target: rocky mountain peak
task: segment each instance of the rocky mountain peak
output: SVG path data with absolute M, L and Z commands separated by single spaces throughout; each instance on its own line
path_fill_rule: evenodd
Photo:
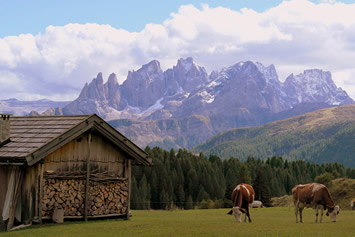
M 102 72 L 100 72 L 96 75 L 98 76 L 93 80 L 95 80 L 97 84 L 102 84 L 103 82 Z
M 181 88 L 185 91 L 191 92 L 199 86 L 205 84 L 208 80 L 208 76 L 206 70 L 202 67 L 198 66 L 191 57 L 189 57 L 185 59 L 181 58 L 178 60 L 177 65 L 173 67 L 172 71 L 173 77 Z
M 162 73 L 162 69 L 161 69 L 159 61 L 155 60 L 153 60 L 147 64 L 143 65 L 137 72 L 141 74 L 143 76 L 155 74 L 160 73 Z
M 97 77 L 92 80 L 89 84 L 87 83 L 86 83 L 79 96 L 80 99 L 84 99 L 103 100 L 105 97 L 105 93 L 104 89 L 102 73 L 100 73 L 102 72 L 98 73 Z
M 197 69 L 198 71 L 198 67 L 195 64 L 192 57 L 189 57 L 185 59 L 181 58 L 178 61 L 176 67 L 183 70 L 186 74 L 187 73 L 192 69 Z
M 284 118 L 289 114 L 300 113 L 309 108 L 317 108 L 350 103 L 354 103 L 350 97 L 341 88 L 337 88 L 331 78 L 331 74 L 318 69 L 306 70 L 298 75 L 291 74 L 284 83 L 280 82 L 274 65 L 265 66 L 260 62 L 242 61 L 229 67 L 214 71 L 208 76 L 204 68 L 199 66 L 192 57 L 178 59 L 174 67 L 164 71 L 160 68 L 160 63 L 154 60 L 144 65 L 136 71 L 128 72 L 127 79 L 119 86 L 115 73 L 111 74 L 104 85 L 101 72 L 89 83 L 85 85 L 78 99 L 63 108 L 63 113 L 68 114 L 96 113 L 108 120 L 115 119 L 135 119 L 148 122 L 152 120 L 183 119 L 189 116 L 204 116 L 211 120 L 211 128 L 214 132 L 218 132 L 235 127 L 260 125 L 278 118 L 279 114 L 283 113 Z M 153 137 L 161 136 L 157 134 L 147 134 Z M 173 139 L 178 136 L 174 132 Z M 177 126 L 177 130 L 181 129 Z
M 160 63 L 156 60 L 154 60 L 144 65 L 137 71 L 129 72 L 127 79 L 123 83 L 121 87 L 121 94 L 125 101 L 128 106 L 135 107 L 144 110 L 153 105 L 156 101 L 162 97 L 165 91 L 164 73 L 160 67 Z
M 306 70 L 302 73 L 295 76 L 296 75 L 291 74 L 285 81 L 283 85 L 285 92 L 292 101 L 292 104 L 316 102 L 326 102 L 327 104 L 334 105 L 353 103 L 352 99 L 347 95 L 347 93 L 340 88 L 337 88 L 335 84 L 332 79 L 331 73 L 329 71 L 325 71 L 318 69 L 309 69 L 311 70 Z
M 111 73 L 108 79 L 108 84 L 113 85 L 114 85 L 118 84 L 117 79 L 117 77 L 115 73 Z
M 104 84 L 105 94 L 105 98 L 108 102 L 109 106 L 110 106 L 116 109 L 121 109 L 123 105 L 121 103 L 121 96 L 120 89 L 119 85 L 117 81 L 117 77 L 115 73 L 111 73 L 109 77 L 107 82 Z
M 226 74 L 231 78 L 235 78 L 236 76 L 240 77 L 242 75 L 249 77 L 249 75 L 253 75 L 253 76 L 258 73 L 260 73 L 258 69 L 256 64 L 250 61 L 242 61 L 227 68 L 223 68 L 221 71 L 222 74 Z
M 262 64 L 258 62 L 255 63 L 255 64 L 259 71 L 263 74 L 265 78 L 268 83 L 273 83 L 273 84 L 277 83 L 281 83 L 280 82 L 274 65 L 272 64 L 267 67 L 266 67 Z

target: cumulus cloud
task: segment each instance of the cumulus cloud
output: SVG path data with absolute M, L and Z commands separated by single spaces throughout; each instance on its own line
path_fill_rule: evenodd
M 245 60 L 259 61 L 264 64 L 274 64 L 282 81 L 291 73 L 301 73 L 304 69 L 315 68 L 331 71 L 336 84 L 344 89 L 355 99 L 355 69 L 353 65 L 355 58 L 355 4 L 347 4 L 330 1 L 322 1 L 318 4 L 305 0 L 290 0 L 260 13 L 250 9 L 242 9 L 237 11 L 222 7 L 213 8 L 203 4 L 200 8 L 190 5 L 182 6 L 161 24 L 147 24 L 141 32 L 129 32 L 123 29 L 116 29 L 109 25 L 87 24 L 70 24 L 63 26 L 48 26 L 43 34 L 33 35 L 29 34 L 0 38 L 0 98 L 36 99 L 47 98 L 58 100 L 71 100 L 77 97 L 82 87 L 100 72 L 107 78 L 110 73 L 115 72 L 122 83 L 125 79 L 129 70 L 136 70 L 142 65 L 154 59 L 160 60 L 163 70 L 172 67 L 178 58 L 192 56 L 198 64 L 205 66 L 208 71 L 217 70 Z

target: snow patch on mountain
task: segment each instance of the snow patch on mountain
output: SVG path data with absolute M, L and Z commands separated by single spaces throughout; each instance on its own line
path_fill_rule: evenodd
M 165 106 L 160 103 L 162 102 L 164 98 L 163 97 L 159 99 L 155 102 L 155 104 L 151 106 L 147 109 L 141 112 L 141 115 L 145 115 L 150 114 L 160 109 L 165 108 L 163 107 Z
M 215 98 L 216 97 L 212 95 L 205 90 L 203 90 L 201 91 L 195 95 L 202 97 L 201 101 L 204 103 L 205 103 L 209 104 L 213 102 Z

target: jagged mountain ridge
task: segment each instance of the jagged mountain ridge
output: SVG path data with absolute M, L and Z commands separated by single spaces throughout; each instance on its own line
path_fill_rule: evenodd
M 0 113 L 10 114 L 14 116 L 25 116 L 31 113 L 31 111 L 36 111 L 37 114 L 51 111 L 52 115 L 56 109 L 48 109 L 51 108 L 57 108 L 58 113 L 62 113 L 61 111 L 61 107 L 63 107 L 70 103 L 70 101 L 54 101 L 46 99 L 37 100 L 33 101 L 21 101 L 14 98 L 9 99 L 5 100 L 0 100 Z
M 128 72 L 127 79 L 119 86 L 115 73 L 110 75 L 108 81 L 104 84 L 101 72 L 89 83 L 85 85 L 78 99 L 63 108 L 63 114 L 79 114 L 96 113 L 107 120 L 131 119 L 135 126 L 126 126 L 127 123 L 114 122 L 111 124 L 120 124 L 117 128 L 141 146 L 152 144 L 161 145 L 165 148 L 176 147 L 191 147 L 222 131 L 234 128 L 261 125 L 279 119 L 322 108 L 355 103 L 343 89 L 337 88 L 331 78 L 330 72 L 326 72 L 318 69 L 306 70 L 301 74 L 295 76 L 291 74 L 283 83 L 279 79 L 275 67 L 271 65 L 266 67 L 259 63 L 254 63 L 250 61 L 241 62 L 218 71 L 213 71 L 209 76 L 203 67 L 197 65 L 192 58 L 178 59 L 177 65 L 163 72 L 158 61 L 154 60 L 135 71 Z M 193 131 L 202 131 L 191 139 L 192 134 L 178 126 L 184 126 Z M 175 121 L 177 125 L 175 129 L 159 126 L 159 124 L 175 124 L 168 121 Z M 196 123 L 196 116 L 199 116 L 201 122 Z M 189 121 L 194 121 L 191 126 Z

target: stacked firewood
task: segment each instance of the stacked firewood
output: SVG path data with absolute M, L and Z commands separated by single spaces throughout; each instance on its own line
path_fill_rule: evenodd
M 90 190 L 89 205 L 88 212 L 89 216 L 95 216 L 113 214 L 125 213 L 127 209 L 128 199 L 128 186 L 127 182 L 113 183 L 106 183 L 90 182 Z
M 45 180 L 43 189 L 42 210 L 42 216 L 52 216 L 54 209 L 64 209 L 64 216 L 84 216 L 85 192 L 85 180 L 80 179 L 61 179 L 49 178 Z M 88 201 L 88 216 L 94 216 L 125 213 L 127 209 L 128 201 L 128 181 L 123 181 L 111 183 L 103 183 L 90 181 Z

